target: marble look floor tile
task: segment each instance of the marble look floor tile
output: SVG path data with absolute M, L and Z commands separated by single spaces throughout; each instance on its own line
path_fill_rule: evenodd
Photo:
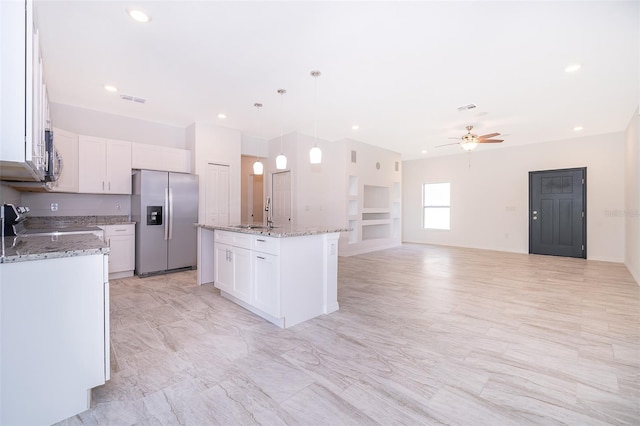
M 351 425 L 382 424 L 437 425 L 640 424 L 640 287 L 621 264 L 480 250 L 407 244 L 401 247 L 338 259 L 338 311 L 283 330 L 224 298 L 212 284 L 196 285 L 196 270 L 147 278 L 132 277 L 111 282 L 112 379 L 93 391 L 92 408 L 62 423 L 66 425 L 176 424 L 189 425 Z
M 281 404 L 284 409 L 295 419 L 295 424 L 306 425 L 374 425 L 380 424 L 364 413 L 358 410 L 346 401 L 321 385 L 313 384 L 296 394 Z
M 179 321 L 184 319 L 182 315 L 173 307 L 167 304 L 144 310 L 142 313 L 145 319 L 149 325 L 153 328 L 157 328 L 164 325 Z
M 152 328 L 146 323 L 112 331 L 111 342 L 115 352 L 118 357 L 126 357 L 134 354 L 152 349 L 162 350 L 166 349 Z

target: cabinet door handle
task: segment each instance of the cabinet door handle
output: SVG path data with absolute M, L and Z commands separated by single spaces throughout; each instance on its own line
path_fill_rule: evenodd
M 106 182 L 102 181 L 102 190 L 106 189 L 105 188 L 105 183 Z
M 266 240 L 262 239 L 257 239 L 258 242 L 266 242 Z
M 266 258 L 261 256 L 257 256 L 258 259 L 265 260 Z
M 109 180 L 108 186 L 108 190 L 111 191 L 111 183 Z

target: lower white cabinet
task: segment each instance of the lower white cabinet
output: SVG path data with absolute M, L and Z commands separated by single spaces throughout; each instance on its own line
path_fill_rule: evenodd
M 101 226 L 105 235 L 105 240 L 110 247 L 109 260 L 109 275 L 110 279 L 120 278 L 132 276 L 135 268 L 135 224 L 122 224 L 120 225 L 109 225 Z
M 228 298 L 282 328 L 289 327 L 317 316 L 338 310 L 337 295 L 337 251 L 338 233 L 332 233 L 287 237 L 274 237 L 221 230 L 214 230 L 214 283 L 224 297 Z
M 2 392 L 0 392 L 0 425 L 40 425 L 56 423 L 90 408 L 90 390 L 109 379 L 109 302 L 105 255 L 96 254 L 0 264 L 0 310 L 2 317 L 0 324 L 2 343 L 0 347 L 0 372 Z
M 216 287 L 233 295 L 239 299 L 246 302 L 250 302 L 251 296 L 251 252 L 247 249 L 218 243 L 215 248 L 215 257 L 216 271 L 215 275 Z
M 278 256 L 270 254 L 258 252 L 252 252 L 254 262 L 253 267 L 254 284 L 253 291 L 253 304 L 259 309 L 276 318 L 280 317 L 280 293 L 279 270 L 279 260 Z

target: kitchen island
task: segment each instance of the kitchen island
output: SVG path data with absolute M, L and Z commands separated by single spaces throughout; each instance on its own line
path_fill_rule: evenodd
M 337 265 L 339 233 L 347 230 L 339 228 L 307 228 L 285 227 L 268 228 L 257 225 L 213 226 L 197 224 L 198 230 L 198 284 L 212 283 L 221 291 L 221 295 L 282 328 L 287 328 L 323 314 L 328 314 L 339 309 L 337 298 Z
M 109 343 L 108 246 L 99 238 L 92 234 L 3 238 L 0 260 L 0 353 L 0 424 L 52 424 L 89 409 L 91 388 L 104 384 L 110 374 Z

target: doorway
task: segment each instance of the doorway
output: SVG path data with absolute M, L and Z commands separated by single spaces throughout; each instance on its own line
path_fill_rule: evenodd
M 529 253 L 581 258 L 586 258 L 586 168 L 578 168 L 529 172 Z
M 291 185 L 291 171 L 284 171 L 282 172 L 276 172 L 272 174 L 272 194 L 273 222 L 276 226 L 291 225 L 292 194 Z

